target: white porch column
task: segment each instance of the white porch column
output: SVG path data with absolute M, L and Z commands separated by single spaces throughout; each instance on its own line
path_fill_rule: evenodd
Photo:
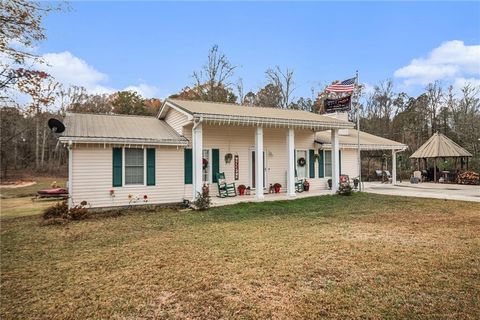
M 73 207 L 73 180 L 72 182 L 73 174 L 73 156 L 72 143 L 70 140 L 67 147 L 68 149 L 68 200 L 68 207 L 69 209 Z
M 396 175 L 396 151 L 394 150 L 392 150 L 392 185 L 395 185 L 397 182 Z
M 192 144 L 193 166 L 193 199 L 196 199 L 198 194 L 202 192 L 202 187 L 203 185 L 202 180 L 203 156 L 202 152 L 203 148 L 203 140 L 202 123 L 195 123 L 192 129 Z
M 295 173 L 294 150 L 294 130 L 292 129 L 288 129 L 287 136 L 287 153 L 288 157 L 287 180 L 287 195 L 290 196 L 296 196 L 295 189 Z
M 264 167 L 263 162 L 264 164 L 263 153 L 263 127 L 256 127 L 255 136 L 255 178 L 256 186 L 255 199 L 263 199 L 264 197 L 263 191 L 264 187 Z
M 339 157 L 339 140 L 338 133 L 339 129 L 332 129 L 331 132 L 331 140 L 332 150 L 331 154 L 332 158 L 332 193 L 336 193 L 338 191 L 339 185 L 339 179 L 340 171 L 339 173 L 340 168 Z

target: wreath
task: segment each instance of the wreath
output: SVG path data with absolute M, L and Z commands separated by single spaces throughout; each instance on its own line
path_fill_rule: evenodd
M 202 160 L 202 164 L 203 170 L 207 169 L 208 167 L 208 160 L 204 158 Z
M 304 167 L 306 164 L 306 159 L 303 157 L 302 157 L 298 159 L 297 162 L 300 167 Z

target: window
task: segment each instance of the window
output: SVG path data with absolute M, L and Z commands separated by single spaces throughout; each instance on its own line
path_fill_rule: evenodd
M 210 182 L 210 169 L 211 167 L 210 150 L 206 149 L 202 152 L 202 177 L 202 181 L 206 183 Z
M 296 153 L 296 163 L 297 177 L 302 179 L 307 177 L 308 172 L 307 167 L 308 169 L 308 164 L 307 151 L 305 150 L 297 150 Z M 303 159 L 303 166 L 300 165 L 301 159 Z
M 332 155 L 331 150 L 325 150 L 324 153 L 325 174 L 325 177 L 331 177 L 332 175 Z
M 124 169 L 125 181 L 125 185 L 144 185 L 145 172 L 144 167 L 145 167 L 144 158 L 144 153 L 145 153 L 144 149 L 132 148 L 125 148 L 124 151 L 125 164 Z

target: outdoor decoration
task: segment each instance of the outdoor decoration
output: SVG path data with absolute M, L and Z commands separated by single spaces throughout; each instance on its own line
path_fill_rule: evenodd
M 234 180 L 239 180 L 239 157 L 240 156 L 236 155 L 234 157 Z
M 247 189 L 245 185 L 241 184 L 242 185 L 239 185 L 237 189 L 238 189 L 239 195 L 241 195 L 241 196 L 245 194 L 246 189 Z
M 144 203 L 148 202 L 148 197 L 149 196 L 145 195 L 143 197 L 143 202 L 146 202 Z
M 230 153 L 226 153 L 228 154 L 225 154 L 225 163 L 228 164 L 230 163 L 233 157 L 234 156 Z
M 319 154 L 315 153 L 313 157 L 313 160 L 314 162 L 319 161 L 320 157 Z
M 270 182 L 269 190 L 269 194 L 274 193 L 273 183 L 272 185 Z
M 111 198 L 114 198 L 115 196 L 115 190 L 114 189 L 110 189 L 109 193 Z
M 331 191 L 332 187 L 332 179 L 328 179 L 327 181 L 328 185 L 328 187 Z
M 250 195 L 251 193 L 251 188 L 252 187 L 248 186 L 245 191 L 245 195 Z
M 207 159 L 203 158 L 202 159 L 202 166 L 203 170 L 207 169 L 208 167 L 208 163 L 209 163 Z
M 304 191 L 309 191 L 310 183 L 305 179 L 303 183 L 303 187 Z
M 297 164 L 301 167 L 304 167 L 306 164 L 306 159 L 303 157 L 302 157 L 297 160 Z
M 279 183 L 275 183 L 273 186 L 275 193 L 280 193 L 282 185 Z

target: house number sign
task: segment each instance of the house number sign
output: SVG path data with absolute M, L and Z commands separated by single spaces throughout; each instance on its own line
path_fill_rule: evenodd
M 235 180 L 239 180 L 239 157 L 240 156 L 236 155 L 234 157 L 234 178 Z

